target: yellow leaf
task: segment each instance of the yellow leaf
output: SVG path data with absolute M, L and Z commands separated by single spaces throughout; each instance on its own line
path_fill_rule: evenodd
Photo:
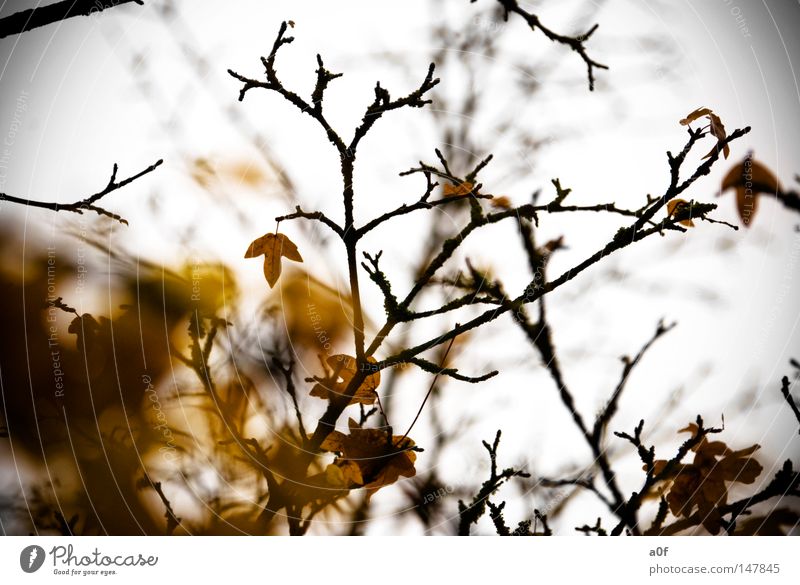
M 197 158 L 192 161 L 192 167 L 190 173 L 194 181 L 200 186 L 206 188 L 210 183 L 212 178 L 216 176 L 216 173 L 209 161 L 203 158 Z
M 684 207 L 689 203 L 682 199 L 673 199 L 667 202 L 667 209 L 669 217 L 673 217 L 677 211 Z M 689 227 L 694 227 L 694 222 L 690 219 L 684 219 L 679 221 L 680 224 Z
M 159 293 L 166 295 L 173 295 L 181 305 L 188 304 L 194 309 L 199 309 L 203 315 L 214 315 L 221 309 L 225 309 L 234 303 L 238 292 L 236 281 L 232 271 L 224 265 L 216 263 L 194 261 L 183 265 L 180 271 L 183 280 L 174 285 L 167 283 L 163 285 L 159 282 Z
M 270 253 L 265 253 L 263 268 L 263 273 L 271 289 L 276 284 L 281 274 L 282 268 L 280 257 Z
M 332 486 L 341 487 L 345 487 L 347 484 L 342 469 L 338 466 L 330 463 L 327 467 L 325 472 L 327 483 Z
M 280 311 L 285 321 L 288 338 L 293 347 L 303 350 L 307 350 L 313 355 L 320 354 L 329 355 L 337 344 L 352 334 L 353 308 L 349 290 L 340 290 L 330 286 L 302 270 L 296 270 L 282 276 L 281 289 L 276 309 Z
M 443 197 L 445 198 L 457 196 L 463 196 L 469 194 L 472 190 L 474 186 L 472 182 L 464 182 L 457 185 L 446 183 L 443 187 Z
M 766 167 L 753 159 L 752 155 L 748 155 L 743 161 L 732 168 L 727 174 L 723 180 L 720 193 L 733 188 L 736 192 L 737 210 L 744 225 L 749 228 L 758 207 L 758 193 L 775 193 L 780 192 L 781 188 L 775 175 Z
M 727 137 L 726 132 L 723 124 L 720 118 L 709 108 L 702 107 L 695 110 L 679 121 L 680 125 L 687 125 L 697 120 L 702 117 L 706 117 L 709 122 L 709 131 L 721 142 Z M 723 145 L 723 154 L 725 158 L 728 158 L 730 151 L 728 144 Z M 718 146 L 716 146 L 703 158 L 708 158 L 716 152 Z
M 695 110 L 679 121 L 680 125 L 687 125 L 692 122 L 704 116 L 711 114 L 712 112 L 709 108 L 701 107 Z
M 491 199 L 490 201 L 490 205 L 495 208 L 502 209 L 510 209 L 512 206 L 511 200 L 506 196 L 499 196 Z
M 263 268 L 265 277 L 271 288 L 274 286 L 281 274 L 281 258 L 285 257 L 293 261 L 302 262 L 303 260 L 295 244 L 287 237 L 283 234 L 279 233 L 268 233 L 252 242 L 245 253 L 245 258 L 252 258 L 264 254 L 264 264 Z
M 223 167 L 223 172 L 232 180 L 241 183 L 250 187 L 257 187 L 265 182 L 265 178 L 264 174 L 256 164 L 246 161 L 232 162 Z

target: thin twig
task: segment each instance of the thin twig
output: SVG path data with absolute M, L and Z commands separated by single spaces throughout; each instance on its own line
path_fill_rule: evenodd
M 440 375 L 445 368 L 444 367 L 446 360 L 455 340 L 455 337 L 449 343 L 442 358 L 442 363 L 440 367 L 440 371 L 436 373 L 422 402 L 415 416 L 399 443 L 402 445 L 404 441 L 416 423 L 428 399 L 431 394 Z
M 608 69 L 608 66 L 597 62 L 588 55 L 585 44 L 599 26 L 596 24 L 583 34 L 572 37 L 557 33 L 542 24 L 538 16 L 527 11 L 521 7 L 516 0 L 498 0 L 505 12 L 504 16 L 507 21 L 509 13 L 515 13 L 522 17 L 532 30 L 538 29 L 550 40 L 568 47 L 579 55 L 586 65 L 590 92 L 595 86 L 594 69 Z
M 114 164 L 111 176 L 105 188 L 97 193 L 72 203 L 43 202 L 22 198 L 0 193 L 0 201 L 8 201 L 32 207 L 42 208 L 57 211 L 66 211 L 81 214 L 85 211 L 93 211 L 100 215 L 106 216 L 125 224 L 129 223 L 120 216 L 94 204 L 107 195 L 125 186 L 139 178 L 152 172 L 164 162 L 160 158 L 157 162 L 136 174 L 118 182 L 117 177 L 118 165 Z

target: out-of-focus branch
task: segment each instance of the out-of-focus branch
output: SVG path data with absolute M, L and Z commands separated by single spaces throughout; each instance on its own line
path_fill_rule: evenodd
M 782 379 L 782 385 L 781 390 L 782 394 L 790 407 L 798 422 L 800 422 L 800 409 L 792 396 L 790 392 L 790 385 L 788 377 L 784 376 Z
M 593 428 L 592 437 L 593 441 L 600 442 L 604 431 L 617 411 L 619 400 L 630 376 L 645 354 L 659 338 L 675 327 L 675 323 L 665 325 L 662 320 L 658 325 L 654 334 L 644 345 L 632 360 L 626 356 L 623 359 L 623 369 L 621 378 L 607 404 L 597 417 Z
M 800 212 L 800 194 L 796 191 L 787 191 L 779 190 L 774 193 L 775 197 L 787 208 L 795 211 Z M 762 190 L 765 193 L 771 193 L 772 189 L 768 188 Z M 800 175 L 796 175 L 795 180 L 800 184 Z
M 594 526 L 584 525 L 580 527 L 576 527 L 575 530 L 583 533 L 588 536 L 592 534 L 596 534 L 598 536 L 607 536 L 607 531 L 602 527 L 601 518 L 598 517 L 596 522 Z
M 289 362 L 286 366 L 277 356 L 273 356 L 272 365 L 279 370 L 285 381 L 286 390 L 290 397 L 294 408 L 295 414 L 298 424 L 298 429 L 301 437 L 304 442 L 308 439 L 301 412 L 299 407 L 294 379 L 294 373 L 295 361 L 293 357 L 289 357 Z
M 139 5 L 145 4 L 142 0 L 64 0 L 47 5 L 20 11 L 0 19 L 0 39 L 13 35 L 23 33 L 27 31 L 78 16 L 88 16 L 102 11 L 106 9 L 133 2 Z
M 181 518 L 176 516 L 170 502 L 164 493 L 161 482 L 154 482 L 146 472 L 140 482 L 139 487 L 151 487 L 159 497 L 165 508 L 165 512 L 164 516 L 166 519 L 165 536 L 171 536 L 181 523 Z
M 594 89 L 595 84 L 594 69 L 608 69 L 608 66 L 596 61 L 588 55 L 585 44 L 597 29 L 599 25 L 595 24 L 585 33 L 575 36 L 568 36 L 557 33 L 543 24 L 537 15 L 529 12 L 522 8 L 516 0 L 498 0 L 504 11 L 504 18 L 507 22 L 510 13 L 518 14 L 528 25 L 533 30 L 539 29 L 549 40 L 566 46 L 579 55 L 586 65 L 590 92 Z M 472 4 L 477 0 L 471 0 Z

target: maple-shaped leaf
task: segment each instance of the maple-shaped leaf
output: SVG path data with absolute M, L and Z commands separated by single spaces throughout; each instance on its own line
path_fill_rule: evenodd
M 728 189 L 735 189 L 737 209 L 744 225 L 748 228 L 752 221 L 758 206 L 758 193 L 777 193 L 782 190 L 774 174 L 764 165 L 753 159 L 750 153 L 742 162 L 734 166 L 723 179 L 720 194 Z
M 273 288 L 280 276 L 282 268 L 281 263 L 281 258 L 285 257 L 291 260 L 299 262 L 304 262 L 296 246 L 286 235 L 279 233 L 268 233 L 258 238 L 251 243 L 245 254 L 244 258 L 251 258 L 264 255 L 264 275 L 270 287 Z
M 354 357 L 343 354 L 338 354 L 329 357 L 326 361 L 333 373 L 328 379 L 318 382 L 312 389 L 309 395 L 325 399 L 340 396 L 345 393 L 350 382 L 358 371 L 357 361 Z M 377 399 L 376 389 L 380 383 L 380 370 L 367 375 L 350 400 L 349 404 L 360 404 L 369 405 L 374 404 Z M 367 361 L 372 364 L 376 363 L 375 357 L 368 357 Z
M 668 479 L 671 483 L 666 498 L 670 510 L 674 516 L 691 517 L 696 509 L 700 517 L 701 524 L 710 534 L 717 534 L 721 528 L 722 518 L 719 509 L 727 504 L 728 492 L 727 483 L 753 484 L 763 469 L 761 464 L 751 456 L 759 448 L 757 444 L 743 450 L 733 451 L 723 441 L 708 441 L 705 437 L 691 449 L 696 453 L 692 463 L 675 465 Z M 667 461 L 659 460 L 654 462 L 653 474 L 660 475 L 667 465 Z M 697 425 L 691 424 L 678 432 L 698 433 Z
M 446 198 L 456 196 L 461 196 L 469 194 L 474 189 L 474 184 L 466 181 L 455 185 L 457 184 L 447 183 L 443 185 L 443 197 Z
M 682 199 L 673 199 L 667 202 L 667 208 L 668 216 L 672 217 L 680 210 L 685 207 L 689 205 L 689 203 Z M 689 227 L 694 227 L 694 222 L 690 219 L 684 219 L 679 221 L 680 224 Z
M 718 142 L 724 141 L 727 136 L 724 125 L 719 117 L 709 108 L 702 107 L 695 110 L 679 121 L 680 125 L 687 125 L 705 116 L 709 123 L 709 131 L 717 138 Z M 727 143 L 723 145 L 723 153 L 726 160 L 730 153 L 729 145 Z M 702 158 L 707 158 L 713 155 L 719 146 L 715 146 Z
M 337 457 L 325 472 L 332 485 L 349 489 L 367 488 L 367 499 L 377 490 L 395 482 L 401 477 L 413 477 L 416 473 L 414 465 L 416 458 L 413 439 L 402 436 L 392 436 L 390 441 L 386 431 L 379 429 L 363 429 L 354 419 L 349 419 L 349 434 L 334 431 L 328 435 L 321 445 L 322 450 L 338 453 Z

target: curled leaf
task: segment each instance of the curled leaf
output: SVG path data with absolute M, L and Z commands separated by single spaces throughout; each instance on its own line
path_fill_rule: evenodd
M 682 199 L 673 199 L 667 202 L 667 211 L 669 217 L 674 217 L 677 212 L 690 205 L 688 202 Z M 683 219 L 678 222 L 682 225 L 688 227 L 694 227 L 694 222 L 690 219 Z
M 685 126 L 698 119 L 704 116 L 711 114 L 713 112 L 709 108 L 701 107 L 695 110 L 679 121 L 680 124 Z
M 332 371 L 331 377 L 327 380 L 318 382 L 312 389 L 309 395 L 325 399 L 343 395 L 351 381 L 358 371 L 357 360 L 353 357 L 343 354 L 328 357 L 327 362 Z M 380 371 L 375 371 L 374 373 L 367 375 L 350 400 L 349 404 L 360 404 L 369 405 L 374 404 L 377 399 L 376 389 L 380 383 Z M 373 357 L 368 357 L 367 361 L 372 364 L 377 363 Z
M 468 194 L 474 189 L 474 184 L 470 182 L 464 182 L 456 185 L 449 183 L 444 184 L 443 189 L 443 197 L 445 198 L 457 196 L 463 196 Z
M 244 258 L 252 258 L 264 254 L 264 265 L 263 269 L 266 280 L 271 288 L 275 285 L 280 276 L 282 268 L 281 263 L 281 258 L 285 257 L 291 260 L 299 262 L 304 262 L 296 246 L 286 235 L 279 233 L 269 233 L 252 241 L 245 254 Z
M 727 137 L 726 131 L 720 118 L 715 114 L 711 113 L 707 116 L 710 121 L 710 132 L 716 137 L 719 142 L 718 145 L 713 148 L 706 154 L 704 158 L 712 156 L 717 149 L 719 144 Z M 726 142 L 722 147 L 724 157 L 727 159 L 730 153 L 729 145 Z
M 716 137 L 719 143 L 724 141 L 727 136 L 725 128 L 720 118 L 710 108 L 702 107 L 695 110 L 679 121 L 680 125 L 687 125 L 705 116 L 709 122 L 709 132 Z M 728 143 L 722 146 L 724 158 L 728 158 L 730 151 Z M 717 151 L 719 144 L 708 152 L 703 158 L 707 158 L 711 156 Z

